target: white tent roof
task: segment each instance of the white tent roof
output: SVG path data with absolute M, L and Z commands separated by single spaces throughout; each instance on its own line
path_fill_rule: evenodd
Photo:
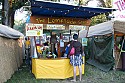
M 80 34 L 80 36 L 78 37 L 83 38 L 81 35 L 84 35 L 87 34 L 87 37 L 95 36 L 100 35 L 104 35 L 109 34 L 113 32 L 113 21 L 109 21 L 102 23 L 89 27 L 88 35 L 87 33 L 83 33 L 86 31 L 82 30 L 81 30 L 79 34 Z
M 87 30 L 80 30 L 79 33 L 79 38 L 85 38 L 87 35 Z
M 22 33 L 18 31 L 7 26 L 3 25 L 0 24 L 0 36 L 1 36 L 14 39 L 18 39 L 19 37 L 24 36 Z
M 109 34 L 113 32 L 113 22 L 111 21 L 106 21 L 108 22 L 101 23 L 94 26 L 89 27 L 89 30 L 87 38 L 88 37 L 98 35 L 104 35 Z

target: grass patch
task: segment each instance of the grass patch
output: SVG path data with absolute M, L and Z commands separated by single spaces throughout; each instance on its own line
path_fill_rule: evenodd
M 112 70 L 108 72 L 104 72 L 95 67 L 88 64 L 86 64 L 85 67 L 85 74 L 83 76 L 82 81 L 81 83 L 121 83 L 125 83 L 125 72 Z M 35 79 L 34 75 L 31 73 L 30 72 L 28 67 L 24 67 L 26 66 L 24 64 L 18 71 L 14 73 L 14 75 L 10 78 L 12 79 L 10 79 L 5 83 L 71 83 L 70 80 L 71 79 L 73 78 L 71 78 L 63 80 L 59 80 L 43 79 Z M 79 76 L 77 76 L 77 80 L 79 79 Z M 80 83 L 79 81 L 75 82 L 77 83 Z

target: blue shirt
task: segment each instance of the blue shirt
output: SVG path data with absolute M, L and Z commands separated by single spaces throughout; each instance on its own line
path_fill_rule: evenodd
M 69 50 L 69 46 L 66 46 L 66 48 L 65 53 L 68 54 Z

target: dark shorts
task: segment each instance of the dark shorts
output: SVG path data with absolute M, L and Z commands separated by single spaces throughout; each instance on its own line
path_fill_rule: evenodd
M 70 56 L 70 64 L 73 66 L 81 66 L 83 63 L 83 58 L 81 54 L 80 54 L 76 56 L 72 55 L 74 56 Z

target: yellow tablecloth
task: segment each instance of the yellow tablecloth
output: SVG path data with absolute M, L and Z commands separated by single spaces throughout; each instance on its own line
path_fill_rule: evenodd
M 68 59 L 32 59 L 32 73 L 35 75 L 36 79 L 42 79 L 40 78 L 47 79 L 63 79 L 68 78 L 73 76 L 73 68 L 70 64 L 70 60 Z M 84 63 L 82 66 L 82 74 L 84 74 Z M 77 75 L 79 75 L 78 68 L 77 69 Z M 83 59 L 85 62 L 84 58 L 83 56 Z

